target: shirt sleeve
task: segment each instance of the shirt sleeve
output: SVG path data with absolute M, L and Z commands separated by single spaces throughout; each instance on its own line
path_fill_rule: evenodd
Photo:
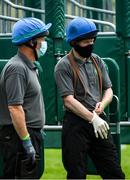
M 62 69 L 55 71 L 55 74 L 54 74 L 57 86 L 62 97 L 64 96 L 73 95 L 74 93 L 73 84 L 72 75 L 69 71 Z
M 5 82 L 5 86 L 7 97 L 7 101 L 8 105 L 19 105 L 23 104 L 24 100 L 25 91 L 26 87 L 26 83 L 24 82 L 26 82 L 24 76 L 20 75 L 22 74 L 14 73 L 16 74 L 10 74 L 10 77 L 9 75 Z
M 102 74 L 102 80 L 103 90 L 105 90 L 112 87 L 112 83 L 108 74 L 108 72 L 105 66 L 105 64 L 101 58 L 100 61 L 100 66 Z

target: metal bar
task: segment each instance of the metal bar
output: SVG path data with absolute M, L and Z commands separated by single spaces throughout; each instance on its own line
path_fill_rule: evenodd
M 18 18 L 18 13 L 19 15 L 18 10 L 18 9 L 15 9 L 15 17 Z
M 92 11 L 89 11 L 89 18 L 93 19 L 91 18 L 93 18 L 93 14 Z
M 116 115 L 119 111 L 119 99 L 114 93 L 113 98 L 115 98 L 117 103 L 116 110 L 116 111 L 111 113 L 110 111 L 109 115 Z
M 98 30 L 100 31 L 104 31 L 101 29 L 103 29 L 101 24 L 98 23 Z M 101 13 L 98 13 L 98 20 L 102 20 L 101 17 Z
M 113 24 L 109 22 L 105 21 L 98 20 L 94 19 L 90 19 L 94 22 L 97 23 L 104 25 L 110 26 L 113 30 L 114 31 L 116 31 L 116 26 Z M 77 17 L 77 16 L 65 14 L 65 17 L 71 19 L 73 19 Z
M 44 128 L 44 130 L 61 130 L 62 128 L 62 126 L 60 125 L 45 125 Z
M 98 35 L 103 35 L 101 36 L 105 35 L 103 36 L 109 35 L 107 36 L 116 35 L 116 33 L 114 32 L 99 32 Z M 0 37 L 9 37 L 13 34 L 10 33 L 0 33 Z
M 7 6 L 7 16 L 11 17 L 11 7 L 9 6 Z M 5 32 L 10 32 L 11 30 L 11 22 L 10 22 L 8 23 L 7 24 L 7 31 Z
M 104 36 L 108 35 L 109 36 L 116 35 L 116 32 L 98 32 L 98 35 L 104 35 Z
M 13 35 L 10 33 L 0 33 L 0 37 L 11 37 Z
M 130 126 L 130 122 L 124 121 L 124 122 L 110 123 L 111 128 L 112 127 L 114 127 L 112 126 L 117 127 L 117 132 L 119 135 L 120 131 L 120 126 Z M 61 130 L 62 128 L 62 126 L 60 125 L 45 125 L 44 128 L 46 130 Z
M 17 5 L 13 3 L 8 0 L 4 0 L 5 4 L 6 3 L 17 10 L 19 9 L 26 10 L 33 12 L 38 12 L 42 14 L 45 14 L 45 10 L 36 9 L 34 8 L 26 7 L 18 5 Z M 104 21 L 96 20 L 93 19 L 93 20 L 95 23 L 99 23 L 99 24 L 108 26 L 112 28 L 114 32 L 115 30 L 115 25 L 109 22 Z M 106 10 L 102 10 L 97 8 L 90 8 L 80 4 L 79 2 L 78 5 L 79 4 L 78 6 L 81 8 L 90 10 L 94 10 L 100 12 L 106 12 Z M 78 16 L 74 16 L 66 14 L 65 17 L 73 19 L 74 18 Z M 71 2 L 73 2 L 76 6 L 77 4 L 77 3 L 76 1 L 71 0 Z M 8 20 L 14 20 L 9 18 L 12 18 L 10 17 L 9 17 Z M 4 16 L 4 18 L 0 17 L 2 19 L 6 19 Z M 107 12 L 111 13 L 108 11 L 107 11 Z M 114 14 L 113 12 L 112 14 Z
M 6 14 L 5 13 L 4 2 L 2 0 L 2 6 L 1 4 L 2 8 L 2 15 Z M 2 20 L 1 27 L 3 33 L 5 29 L 4 26 L 5 21 Z
M 1 15 L 0 14 L 0 19 L 6 20 L 17 21 L 20 19 L 18 18 L 12 17 Z
M 8 0 L 5 0 L 3 1 L 12 7 L 16 9 L 26 10 L 29 11 L 34 12 L 38 12 L 42 14 L 46 13 L 45 12 L 45 10 L 42 10 L 34 8 L 27 7 L 23 6 L 17 5 L 13 3 Z
M 120 126 L 130 126 L 130 121 L 121 121 L 119 122 Z M 114 126 L 118 123 L 110 123 L 111 126 Z
M 120 122 L 120 125 L 123 126 L 130 126 L 130 121 L 124 121 Z
M 80 8 L 82 8 L 88 10 L 99 12 L 113 15 L 115 15 L 117 14 L 113 11 L 100 9 L 100 8 L 89 7 L 84 5 L 82 5 L 74 0 L 68 0 L 71 2 L 76 5 Z

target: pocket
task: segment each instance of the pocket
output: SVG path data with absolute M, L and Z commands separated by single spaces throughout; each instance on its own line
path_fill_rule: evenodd
M 0 132 L 3 143 L 7 143 L 11 141 L 15 135 L 16 133 L 16 131 L 15 131 L 13 126 L 11 125 L 6 125 L 8 126 L 3 126 L 0 131 L 1 133 Z
M 7 143 L 11 141 L 11 135 L 12 137 L 10 130 L 4 127 L 0 130 L 0 139 L 1 139 L 3 143 Z
M 18 178 L 22 179 L 20 178 L 25 179 L 37 179 L 41 178 L 39 176 L 39 164 L 40 160 L 39 156 L 36 156 L 36 160 L 34 164 L 32 164 L 30 159 L 25 156 L 24 154 L 20 153 L 17 156 L 17 161 L 16 165 L 15 178 L 18 179 Z

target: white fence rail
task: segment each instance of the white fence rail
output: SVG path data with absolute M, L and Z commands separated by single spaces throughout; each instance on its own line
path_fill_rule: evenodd
M 82 16 L 87 17 L 87 16 L 95 22 L 100 32 L 115 32 L 115 28 L 116 30 L 114 23 L 113 24 L 115 17 L 115 12 L 110 10 L 96 8 L 94 7 L 90 7 L 80 3 L 75 0 L 66 0 L 65 3 L 66 10 L 65 11 L 66 23 L 77 16 Z M 18 4 L 18 0 L 13 1 L 13 2 L 10 0 L 1 0 L 0 3 L 0 10 L 1 8 L 0 15 L 0 36 L 9 36 L 11 32 L 13 24 L 20 18 L 25 17 L 29 12 L 30 16 L 35 17 L 36 14 L 40 15 L 43 20 L 45 19 L 45 9 L 44 4 L 45 6 L 45 0 L 42 0 L 41 3 L 41 9 L 24 6 L 25 2 L 25 0 L 20 0 L 21 4 Z M 94 19 L 92 14 L 96 12 L 97 14 L 97 19 Z M 78 10 L 78 11 L 76 10 L 77 8 Z M 71 9 L 72 11 L 69 10 Z M 105 16 L 105 20 L 104 18 Z

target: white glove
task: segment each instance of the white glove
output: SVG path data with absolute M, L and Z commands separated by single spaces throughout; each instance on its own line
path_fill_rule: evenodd
M 93 125 L 96 138 L 98 138 L 98 133 L 99 135 L 103 140 L 104 138 L 107 139 L 107 138 L 109 127 L 109 126 L 106 121 L 105 121 L 97 115 L 95 111 L 93 111 L 93 117 L 91 121 L 92 125 Z

